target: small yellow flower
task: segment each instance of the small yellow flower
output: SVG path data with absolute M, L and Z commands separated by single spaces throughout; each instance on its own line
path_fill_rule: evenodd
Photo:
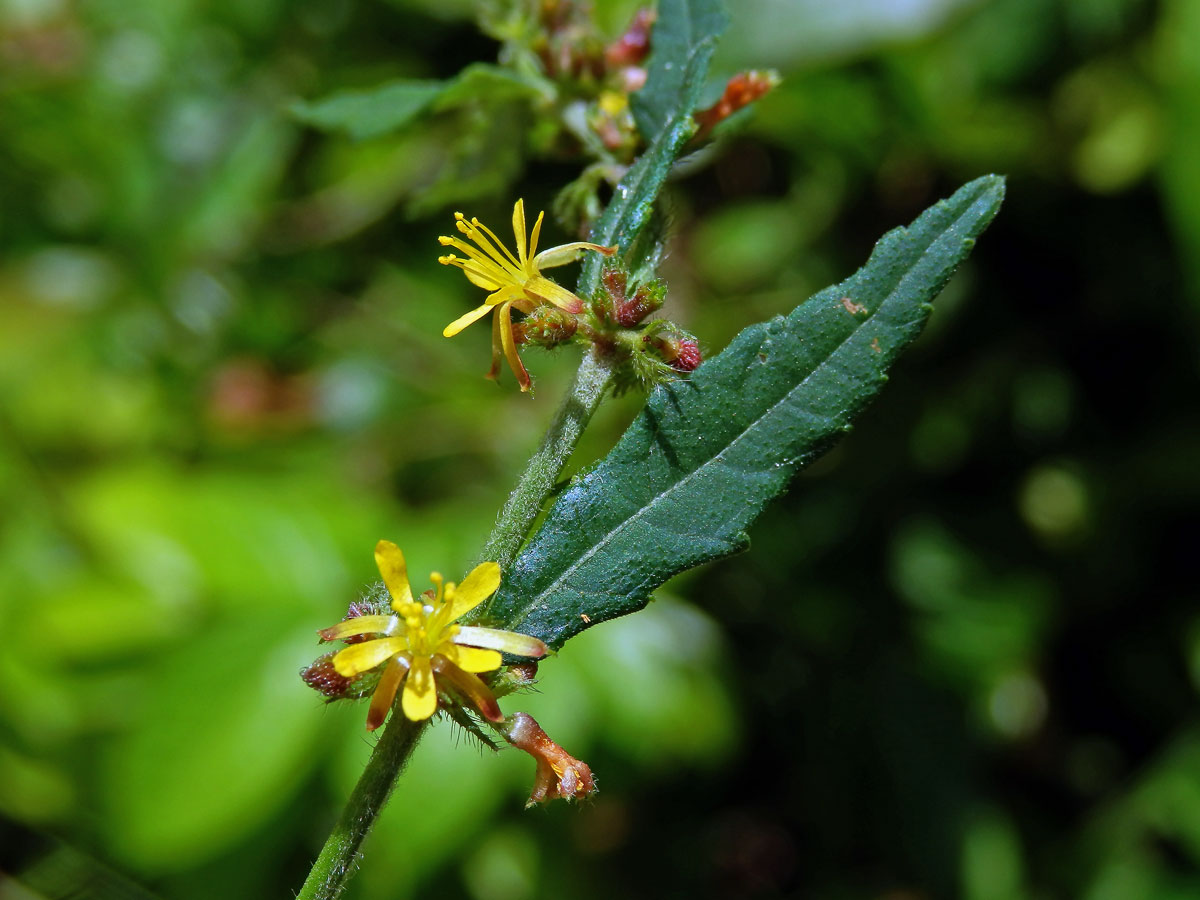
M 426 591 L 419 600 L 414 599 L 408 580 L 405 558 L 397 544 L 380 540 L 375 549 L 376 562 L 392 600 L 393 615 L 365 615 L 354 617 L 318 632 L 323 642 L 379 634 L 381 638 L 352 644 L 334 655 L 331 662 L 339 675 L 350 678 L 385 664 L 368 711 L 367 728 L 371 731 L 383 723 L 403 682 L 402 711 L 413 722 L 430 718 L 438 707 L 438 687 L 435 678 L 468 700 L 487 720 L 500 721 L 503 717 L 492 691 L 476 674 L 501 668 L 501 651 L 520 656 L 539 658 L 549 653 L 546 644 L 535 638 L 498 629 L 458 625 L 456 620 L 488 598 L 499 587 L 501 572 L 495 562 L 482 562 L 459 585 L 445 583 L 437 572 L 430 575 L 437 589 Z
M 545 212 L 540 212 L 527 242 L 523 200 L 519 199 L 514 206 L 512 221 L 517 250 L 515 255 L 485 226 L 475 218 L 466 220 L 462 213 L 455 213 L 456 228 L 477 246 L 472 246 L 458 237 L 440 236 L 439 243 L 459 250 L 466 258 L 451 254 L 439 257 L 439 263 L 461 267 L 470 282 L 490 293 L 484 303 L 451 323 L 443 331 L 444 337 L 452 337 L 490 311 L 497 310 L 493 322 L 493 355 L 489 378 L 498 377 L 500 353 L 505 356 L 523 391 L 530 390 L 530 378 L 517 352 L 511 317 L 512 306 L 527 314 L 540 305 L 551 304 L 575 315 L 585 308 L 579 297 L 541 274 L 542 269 L 564 265 L 575 260 L 585 249 L 612 256 L 617 248 L 585 242 L 574 242 L 550 248 L 538 253 L 536 249 Z

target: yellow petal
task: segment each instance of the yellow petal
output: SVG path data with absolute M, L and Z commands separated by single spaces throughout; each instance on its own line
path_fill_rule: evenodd
M 467 672 L 487 672 L 496 670 L 502 665 L 502 659 L 501 654 L 495 650 L 485 649 L 459 645 L 447 641 L 438 646 L 438 652 Z
M 402 552 L 397 545 L 389 541 L 380 540 L 375 549 L 375 558 L 378 568 L 392 598 L 392 608 L 396 609 L 403 604 L 412 602 L 413 597 L 407 576 L 406 563 Z
M 478 229 L 472 226 L 467 228 L 469 235 L 479 246 L 473 247 L 460 239 L 451 237 L 443 237 L 438 240 L 445 246 L 450 246 L 466 255 L 468 260 L 460 260 L 452 255 L 439 257 L 439 263 L 458 266 L 464 270 L 470 266 L 501 284 L 517 281 L 525 277 L 525 270 L 517 260 L 503 246 L 498 251 Z
M 538 216 L 533 227 L 530 239 L 528 254 L 533 257 L 537 252 L 537 246 L 544 217 L 544 210 Z
M 569 290 L 540 275 L 530 278 L 525 282 L 524 291 L 526 295 L 537 300 L 550 303 L 568 312 L 575 313 L 581 312 L 584 306 L 581 300 Z
M 550 248 L 535 256 L 532 260 L 533 266 L 537 269 L 554 267 L 564 265 L 574 261 L 584 251 L 594 251 L 610 257 L 616 253 L 617 248 L 612 246 L 605 246 L 587 242 L 574 242 Z
M 455 320 L 444 328 L 443 333 L 443 337 L 452 337 L 491 311 L 496 307 L 485 302 L 484 304 L 474 309 Z
M 498 563 L 486 561 L 475 567 L 456 588 L 451 604 L 451 613 L 448 621 L 454 621 L 477 606 L 489 597 L 498 589 L 501 579 L 501 571 Z
M 499 308 L 501 345 L 505 356 L 520 386 L 522 393 L 530 390 L 531 380 L 516 349 L 511 319 L 511 303 L 505 303 Z
M 408 676 L 405 682 L 402 698 L 402 708 L 406 717 L 413 721 L 420 721 L 430 718 L 437 709 L 437 697 L 431 665 L 429 657 L 419 656 L 412 659 Z
M 465 671 L 439 653 L 433 657 L 432 663 L 438 678 L 444 689 L 447 683 L 470 702 L 484 717 L 494 722 L 502 721 L 503 716 L 493 693 L 484 682 L 475 675 Z
M 387 666 L 373 694 L 368 712 L 366 727 L 371 732 L 384 722 L 394 702 L 395 697 L 401 682 L 408 668 L 408 661 L 403 657 L 395 657 Z
M 542 658 L 550 652 L 548 646 L 539 639 L 522 634 L 498 629 L 470 626 L 460 626 L 459 632 L 453 639 L 456 644 L 496 650 L 519 656 L 534 658 Z
M 406 639 L 402 637 L 390 637 L 351 645 L 335 654 L 332 661 L 337 672 L 345 677 L 351 677 L 374 668 L 386 660 L 402 651 L 406 648 Z
M 482 271 L 476 266 L 471 264 L 461 266 L 469 281 L 474 285 L 490 292 L 497 290 L 503 285 L 503 282 L 497 282 L 492 276 L 487 273 Z
M 478 220 L 473 218 L 469 224 L 469 229 L 465 232 L 474 241 L 490 256 L 495 258 L 506 270 L 510 270 L 515 273 L 523 273 L 524 265 L 508 249 L 504 244 L 488 227 Z M 460 222 L 460 231 L 462 226 Z
M 518 199 L 514 205 L 512 221 L 518 254 L 518 258 L 523 268 L 528 259 L 526 240 L 526 228 L 523 199 Z
M 366 615 L 348 619 L 318 632 L 322 641 L 332 641 L 365 634 L 386 633 L 393 633 L 403 626 L 395 616 L 383 615 Z
M 498 378 L 500 371 L 500 363 L 502 352 L 502 341 L 500 331 L 501 327 L 501 318 L 498 313 L 492 320 L 492 353 L 491 366 L 485 377 L 494 381 Z

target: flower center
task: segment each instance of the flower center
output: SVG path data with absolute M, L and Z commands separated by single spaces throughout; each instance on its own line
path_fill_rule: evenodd
M 395 609 L 404 625 L 404 634 L 408 651 L 414 657 L 432 657 L 442 643 L 453 638 L 461 627 L 447 620 L 443 613 L 452 594 L 453 585 L 444 585 L 436 572 L 432 576 L 438 590 L 427 590 L 416 600 L 401 605 Z

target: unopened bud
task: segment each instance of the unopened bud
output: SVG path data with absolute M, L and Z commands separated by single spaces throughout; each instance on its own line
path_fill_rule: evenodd
M 601 275 L 601 288 L 596 291 L 591 305 L 593 312 L 601 322 L 615 323 L 616 307 L 626 301 L 627 274 L 622 270 L 614 265 L 608 265 L 603 268 Z
M 605 60 L 610 70 L 637 66 L 649 55 L 651 43 L 651 31 L 656 18 L 656 12 L 650 8 L 644 8 L 637 11 L 625 32 L 616 40 L 605 48 Z
M 575 316 L 553 306 L 545 305 L 536 308 L 522 320 L 513 325 L 514 340 L 518 343 L 529 343 L 544 346 L 553 346 L 564 343 L 573 337 L 578 327 L 578 322 Z
M 686 339 L 678 342 L 678 346 L 675 359 L 669 363 L 680 372 L 689 372 L 695 370 L 701 363 L 702 357 L 698 342 L 694 339 Z
M 301 670 L 301 678 L 307 685 L 325 696 L 330 701 L 345 698 L 348 694 L 353 683 L 354 679 L 343 676 L 337 672 L 332 662 L 333 652 L 320 657 L 307 667 Z
M 665 301 L 667 290 L 665 283 L 661 281 L 657 281 L 639 287 L 632 298 L 625 299 L 615 304 L 614 315 L 616 323 L 625 328 L 633 328 L 641 322 L 649 315 L 661 308 Z
M 728 81 L 722 97 L 712 106 L 695 114 L 695 120 L 698 126 L 697 137 L 703 137 L 719 123 L 741 109 L 760 98 L 781 82 L 779 75 L 772 71 L 747 71 L 734 76 Z
M 537 682 L 538 665 L 536 661 L 532 660 L 506 667 L 492 676 L 489 683 L 492 690 L 497 697 L 504 696 L 530 687 Z
M 675 328 L 667 334 L 649 335 L 643 339 L 666 363 L 678 372 L 692 372 L 702 363 L 702 355 L 697 339 L 679 329 Z

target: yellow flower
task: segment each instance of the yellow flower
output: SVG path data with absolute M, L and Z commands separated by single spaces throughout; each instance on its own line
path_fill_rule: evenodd
M 468 700 L 487 720 L 500 721 L 503 717 L 492 691 L 476 674 L 501 668 L 501 651 L 520 656 L 539 658 L 549 653 L 546 644 L 535 638 L 498 629 L 458 625 L 456 620 L 488 598 L 500 586 L 500 567 L 494 562 L 482 562 L 459 585 L 444 583 L 437 572 L 430 575 L 437 589 L 426 591 L 419 600 L 414 599 L 408 580 L 405 559 L 399 547 L 388 541 L 377 542 L 375 559 L 390 596 L 394 615 L 365 615 L 354 617 L 318 632 L 323 642 L 379 634 L 381 638 L 354 643 L 334 655 L 331 662 L 339 675 L 349 678 L 385 665 L 371 702 L 366 725 L 371 731 L 383 723 L 403 682 L 402 711 L 413 722 L 428 719 L 437 710 L 439 682 Z
M 574 242 L 550 248 L 538 253 L 536 249 L 545 212 L 540 212 L 527 242 L 523 200 L 519 199 L 513 207 L 513 228 L 517 250 L 515 255 L 485 226 L 476 219 L 466 220 L 462 213 L 455 213 L 457 229 L 477 246 L 472 246 L 458 237 L 441 236 L 438 241 L 444 246 L 450 246 L 465 254 L 465 259 L 453 254 L 438 257 L 440 263 L 460 267 L 471 282 L 489 292 L 484 303 L 451 323 L 443 331 L 444 337 L 452 337 L 490 311 L 497 310 L 493 322 L 493 357 L 489 378 L 498 376 L 501 352 L 506 358 L 524 392 L 530 389 L 530 378 L 516 350 L 511 317 L 512 306 L 527 314 L 540 305 L 551 304 L 572 314 L 580 313 L 585 308 L 579 297 L 541 274 L 542 269 L 564 265 L 575 260 L 584 250 L 592 250 L 611 257 L 617 248 L 585 242 Z

